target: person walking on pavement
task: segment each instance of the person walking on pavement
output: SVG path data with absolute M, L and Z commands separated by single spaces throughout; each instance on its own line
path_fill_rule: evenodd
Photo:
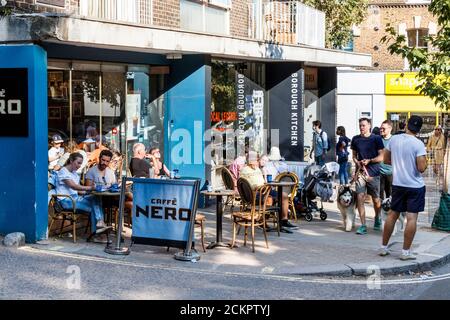
M 352 137 L 351 145 L 353 160 L 356 166 L 355 173 L 353 179 L 356 183 L 357 203 L 358 211 L 360 216 L 361 224 L 356 233 L 362 235 L 367 233 L 365 214 L 365 202 L 366 192 L 371 195 L 375 212 L 374 230 L 381 230 L 381 220 L 380 218 L 381 204 L 379 193 L 380 185 L 380 163 L 383 159 L 383 143 L 381 137 L 370 133 L 371 124 L 371 120 L 367 118 L 359 118 L 360 135 Z
M 392 166 L 381 162 L 380 167 L 380 196 L 382 200 L 391 196 L 392 181 Z M 392 123 L 389 119 L 382 122 L 380 129 L 380 132 L 382 139 L 385 150 L 389 145 L 389 143 L 392 137 Z
M 424 211 L 426 190 L 423 178 L 421 175 L 427 168 L 426 150 L 424 144 L 415 135 L 420 132 L 423 122 L 421 117 L 414 115 L 408 121 L 406 134 L 396 135 L 392 138 L 386 149 L 384 156 L 384 163 L 393 165 L 393 182 L 391 208 L 385 223 L 382 241 L 382 246 L 379 253 L 380 256 L 384 256 L 389 255 L 388 244 L 396 222 L 401 212 L 406 212 L 407 223 L 404 233 L 403 249 L 400 258 L 402 260 L 412 260 L 417 258 L 409 251 L 416 232 L 418 212 Z
M 329 148 L 328 143 L 328 137 L 326 132 L 321 129 L 321 123 L 319 120 L 315 120 L 312 124 L 313 124 L 313 146 L 311 152 L 312 154 L 314 151 L 314 159 L 316 164 L 322 166 L 325 164 L 325 160 L 326 152 L 327 152 Z
M 445 137 L 442 131 L 442 128 L 439 124 L 435 129 L 433 134 L 431 136 L 428 141 L 426 149 L 430 156 L 430 158 L 433 164 L 433 171 L 438 177 L 442 172 L 442 167 L 444 160 Z
M 348 185 L 348 157 L 349 153 L 348 151 L 348 147 L 351 141 L 346 135 L 345 128 L 342 126 L 338 126 L 336 132 L 339 137 L 339 139 L 336 145 L 336 151 L 337 161 L 339 165 L 339 179 L 341 185 Z

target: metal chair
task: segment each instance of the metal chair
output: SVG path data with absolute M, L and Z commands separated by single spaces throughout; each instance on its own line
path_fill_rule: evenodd
M 265 210 L 270 188 L 264 185 L 259 187 L 255 190 L 252 190 L 249 182 L 243 178 L 239 178 L 237 182 L 237 186 L 241 201 L 240 211 L 232 213 L 233 236 L 232 239 L 231 248 L 233 248 L 236 240 L 237 227 L 243 226 L 245 228 L 244 237 L 244 246 L 246 246 L 248 232 L 246 228 L 251 227 L 252 247 L 252 252 L 255 252 L 254 243 L 255 231 L 255 227 L 262 227 L 267 249 L 268 247 L 269 249 L 266 231 Z

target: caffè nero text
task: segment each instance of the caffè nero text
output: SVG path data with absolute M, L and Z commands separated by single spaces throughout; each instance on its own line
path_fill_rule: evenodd
M 150 205 L 145 206 L 145 208 L 136 205 L 136 217 L 142 215 L 148 218 L 155 219 L 169 219 L 183 221 L 190 221 L 191 213 L 191 209 L 187 208 L 176 208 L 177 199 L 155 199 L 153 198 L 149 201 Z
M 6 97 L 6 90 L 4 89 L 0 89 L 0 115 L 3 114 L 21 114 L 21 101 L 17 99 L 11 99 L 7 100 Z

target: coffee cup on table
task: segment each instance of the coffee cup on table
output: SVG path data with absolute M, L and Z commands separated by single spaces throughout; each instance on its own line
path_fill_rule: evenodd
M 118 189 L 119 187 L 117 183 L 113 183 L 111 186 L 112 189 Z
M 101 192 L 102 190 L 102 185 L 97 185 L 96 184 L 95 189 L 97 192 Z

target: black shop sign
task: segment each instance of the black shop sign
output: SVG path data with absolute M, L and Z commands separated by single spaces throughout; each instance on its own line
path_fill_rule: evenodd
M 26 68 L 0 68 L 0 136 L 9 137 L 28 137 L 28 72 Z

